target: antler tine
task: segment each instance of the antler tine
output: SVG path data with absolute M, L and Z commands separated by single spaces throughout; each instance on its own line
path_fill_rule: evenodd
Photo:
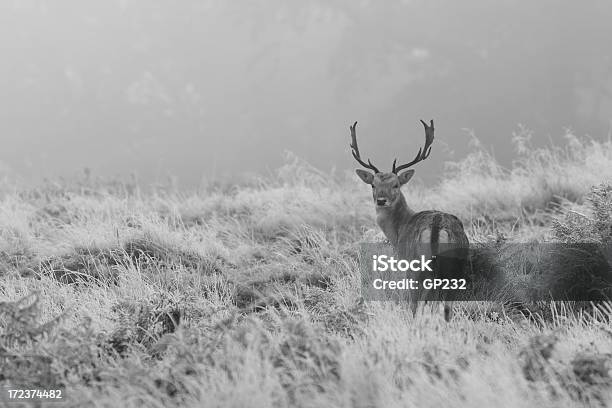
M 429 126 L 422 120 L 421 121 L 425 128 L 425 143 L 424 147 L 419 148 L 418 152 L 414 159 L 410 162 L 396 167 L 394 162 L 392 171 L 396 174 L 400 171 L 404 169 L 408 168 L 419 162 L 428 158 L 431 152 L 431 146 L 433 142 L 434 138 L 434 125 L 432 119 Z
M 373 170 L 376 174 L 381 172 L 373 165 L 369 159 L 366 164 L 361 158 L 357 142 L 356 133 L 356 129 L 357 121 L 350 127 L 351 133 L 351 142 L 350 146 L 352 150 L 352 154 L 355 159 L 364 167 Z

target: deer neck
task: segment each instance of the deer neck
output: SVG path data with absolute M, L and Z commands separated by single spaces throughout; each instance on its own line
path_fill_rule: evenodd
M 388 207 L 376 207 L 377 218 L 376 220 L 378 225 L 392 245 L 396 247 L 398 242 L 399 232 L 400 227 L 408 222 L 412 218 L 415 213 L 407 205 L 404 195 L 400 192 L 400 196 L 395 203 Z

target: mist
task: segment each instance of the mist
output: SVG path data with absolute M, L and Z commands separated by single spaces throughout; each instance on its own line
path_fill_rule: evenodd
M 612 3 L 604 1 L 580 2 L 544 0 L 536 2 L 467 0 L 462 2 L 424 1 L 180 1 L 0 1 L 0 176 L 35 182 L 45 177 L 70 177 L 88 168 L 93 174 L 111 177 L 132 174 L 147 183 L 173 176 L 186 185 L 247 173 L 266 174 L 282 164 L 284 151 L 290 151 L 323 171 L 343 171 L 356 167 L 349 150 L 349 125 L 357 120 L 361 154 L 388 171 L 395 156 L 399 161 L 412 159 L 425 139 L 419 119 L 436 120 L 436 139 L 430 159 L 419 166 L 417 174 L 424 179 L 440 177 L 443 162 L 467 155 L 471 132 L 503 163 L 509 163 L 514 155 L 511 139 L 521 124 L 533 132 L 533 145 L 561 144 L 566 130 L 598 139 L 608 139 L 612 114 L 612 25 Z

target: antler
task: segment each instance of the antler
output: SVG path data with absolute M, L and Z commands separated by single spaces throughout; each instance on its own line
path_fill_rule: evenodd
M 393 163 L 392 172 L 396 174 L 403 169 L 408 168 L 421 161 L 426 159 L 429 155 L 431 151 L 431 144 L 433 143 L 434 135 L 434 124 L 432 119 L 429 126 L 422 120 L 420 120 L 425 128 L 425 144 L 424 148 L 420 148 L 414 160 L 408 163 L 396 167 L 396 163 L 397 159 L 395 159 Z
M 355 159 L 364 167 L 373 170 L 376 174 L 381 172 L 372 164 L 370 160 L 366 163 L 361 159 L 356 137 L 356 129 L 357 121 L 350 127 L 351 133 L 351 142 L 350 146 L 352 150 L 352 154 Z

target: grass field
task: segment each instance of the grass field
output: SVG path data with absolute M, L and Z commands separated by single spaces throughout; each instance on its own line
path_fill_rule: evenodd
M 0 384 L 66 389 L 66 407 L 285 407 L 563 407 L 612 405 L 612 308 L 604 303 L 595 310 L 572 311 L 568 304 L 554 304 L 531 320 L 495 304 L 459 305 L 451 322 L 445 322 L 440 310 L 425 309 L 414 316 L 405 305 L 361 300 L 357 253 L 359 241 L 380 240 L 369 190 L 352 174 L 323 174 L 291 155 L 274 176 L 246 181 L 238 185 L 210 184 L 194 192 L 177 191 L 171 185 L 145 188 L 127 182 L 102 180 L 86 174 L 71 181 L 49 182 L 35 189 L 21 189 L 6 181 L 0 189 Z M 612 237 L 612 143 L 581 140 L 568 134 L 562 147 L 530 149 L 528 135 L 516 135 L 517 161 L 506 170 L 480 147 L 461 162 L 448 164 L 447 173 L 433 188 L 413 180 L 404 189 L 410 206 L 417 210 L 433 208 L 450 212 L 462 219 L 471 242 L 609 241 Z

